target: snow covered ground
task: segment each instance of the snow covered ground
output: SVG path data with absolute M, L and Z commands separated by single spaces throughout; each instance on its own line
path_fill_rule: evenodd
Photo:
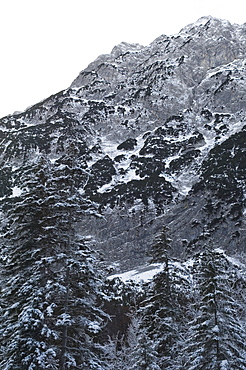
M 120 274 L 117 274 L 109 276 L 108 279 L 120 278 L 123 282 L 132 281 L 139 282 L 144 281 L 148 281 L 152 280 L 153 277 L 162 270 L 163 265 L 161 264 L 152 264 L 148 266 L 143 266 L 138 269 L 131 270 Z

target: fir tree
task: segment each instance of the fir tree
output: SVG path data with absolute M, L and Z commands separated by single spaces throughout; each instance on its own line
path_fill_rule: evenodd
M 245 336 L 245 332 L 238 318 L 239 314 L 239 308 L 231 288 L 230 277 L 230 266 L 228 261 L 222 253 L 214 250 L 206 249 L 200 256 L 197 266 L 197 271 L 196 276 L 198 293 L 197 314 L 195 318 L 190 324 L 189 338 L 188 342 L 189 344 L 185 350 L 185 363 L 184 367 L 188 370 L 196 370 L 200 369 L 217 370 L 235 369 L 240 370 L 246 369 Z
M 0 364 L 3 369 L 96 369 L 100 369 L 99 350 L 95 340 L 100 330 L 104 315 L 97 304 L 99 293 L 100 279 L 94 268 L 95 258 L 91 250 L 76 233 L 76 223 L 90 207 L 81 197 L 75 186 L 76 179 L 81 177 L 81 169 L 74 163 L 73 148 L 59 163 L 52 165 L 44 156 L 35 164 L 26 167 L 19 180 L 23 194 L 17 199 L 11 197 L 6 211 L 7 223 L 4 230 L 4 240 L 2 244 L 2 267 L 3 285 L 1 301 L 2 308 L 1 329 L 2 346 Z
M 171 241 L 167 235 L 167 229 L 163 228 L 162 232 L 155 239 L 150 254 L 152 257 L 151 262 L 159 263 L 163 263 L 163 270 L 159 273 L 155 275 L 149 289 L 148 296 L 142 303 L 140 310 L 140 314 L 142 317 L 142 321 L 141 325 L 144 330 L 143 343 L 149 342 L 149 347 L 156 351 L 159 359 L 157 365 L 162 369 L 175 369 L 177 356 L 182 335 L 183 315 L 181 305 L 184 304 L 182 291 L 178 287 L 183 283 L 180 277 L 174 273 L 170 257 Z
M 171 246 L 172 240 L 169 238 L 168 233 L 168 228 L 164 226 L 161 231 L 155 238 L 153 244 L 149 253 L 148 252 L 150 259 L 149 263 L 161 263 L 165 264 L 164 268 L 168 269 L 168 265 L 170 258 L 170 252 L 172 248 Z
M 3 258 L 2 264 L 3 286 L 3 293 L 1 298 L 3 306 L 3 310 L 1 332 L 2 341 L 4 348 L 1 363 L 2 368 L 10 369 L 25 368 L 33 368 L 38 367 L 38 361 L 34 360 L 34 357 L 38 358 L 44 356 L 45 351 L 49 350 L 47 368 L 52 368 L 54 356 L 51 345 L 48 349 L 42 341 L 42 336 L 38 338 L 43 326 L 43 312 L 39 309 L 40 297 L 43 302 L 42 283 L 42 279 L 40 271 L 40 267 L 36 265 L 37 257 L 41 252 L 42 244 L 38 242 L 41 235 L 42 226 L 39 224 L 43 214 L 42 199 L 45 199 L 45 190 L 46 174 L 48 171 L 48 164 L 43 157 L 39 162 L 33 166 L 26 166 L 19 180 L 22 185 L 22 195 L 17 198 L 10 198 L 7 207 L 5 215 L 7 219 L 1 253 Z
M 131 325 L 129 326 L 128 335 L 128 350 L 130 359 L 128 368 L 135 370 L 161 370 L 158 364 L 159 360 L 158 355 L 154 341 L 149 338 L 146 328 L 142 327 L 141 323 L 141 319 L 136 314 L 132 319 Z

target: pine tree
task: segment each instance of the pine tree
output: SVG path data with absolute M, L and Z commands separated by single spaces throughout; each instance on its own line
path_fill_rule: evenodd
M 81 170 L 74 160 L 73 145 L 69 152 L 60 162 L 53 165 L 43 156 L 36 164 L 27 165 L 19 180 L 23 192 L 18 199 L 10 198 L 6 210 L 7 223 L 4 229 L 4 240 L 2 244 L 2 281 L 3 286 L 1 299 L 2 313 L 0 333 L 2 340 L 0 364 L 3 369 L 97 369 L 101 369 L 98 346 L 95 342 L 105 315 L 97 305 L 100 281 L 99 276 L 95 271 L 95 257 L 90 249 L 76 232 L 76 223 L 90 207 L 81 197 L 75 186 L 75 182 L 83 177 Z
M 234 369 L 241 370 L 246 369 L 245 332 L 238 318 L 239 314 L 239 308 L 230 285 L 230 266 L 228 261 L 221 252 L 209 249 L 206 249 L 200 256 L 197 265 L 197 271 L 196 275 L 198 294 L 197 314 L 194 320 L 190 323 L 190 327 L 188 345 L 185 351 L 185 355 L 186 361 L 184 367 L 188 370 L 196 370 L 200 369 L 219 370 Z

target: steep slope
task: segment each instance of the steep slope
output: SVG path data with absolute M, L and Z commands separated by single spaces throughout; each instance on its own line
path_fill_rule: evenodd
M 161 36 L 148 46 L 123 43 L 115 47 L 111 54 L 101 56 L 80 73 L 70 87 L 19 114 L 5 117 L 0 120 L 1 197 L 3 204 L 7 196 L 16 195 L 20 190 L 19 178 L 23 163 L 33 162 L 40 153 L 46 153 L 54 163 L 63 156 L 72 141 L 77 143 L 78 159 L 84 171 L 78 182 L 80 193 L 96 204 L 101 217 L 89 216 L 81 221 L 80 233 L 91 239 L 96 249 L 100 247 L 109 263 L 118 263 L 120 269 L 131 267 L 143 262 L 154 235 L 164 224 L 168 224 L 174 243 L 174 254 L 182 256 L 197 248 L 208 239 L 232 252 L 245 250 L 245 170 L 246 58 L 246 25 L 232 25 L 227 21 L 209 17 L 204 17 L 182 29 L 179 34 L 172 36 Z

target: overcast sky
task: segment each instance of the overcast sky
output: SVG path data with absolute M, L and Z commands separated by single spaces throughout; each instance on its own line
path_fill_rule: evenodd
M 0 12 L 1 16 L 0 27 L 0 48 L 1 52 L 0 67 L 0 117 L 17 111 L 21 111 L 60 90 L 67 88 L 82 70 L 100 54 L 110 53 L 113 47 L 123 41 L 147 45 L 162 34 L 172 35 L 179 32 L 181 28 L 203 16 L 210 15 L 228 20 L 232 23 L 246 23 L 246 4 L 245 0 L 228 1 L 224 0 L 152 0 L 148 1 L 144 0 L 41 0 L 0 0 Z

